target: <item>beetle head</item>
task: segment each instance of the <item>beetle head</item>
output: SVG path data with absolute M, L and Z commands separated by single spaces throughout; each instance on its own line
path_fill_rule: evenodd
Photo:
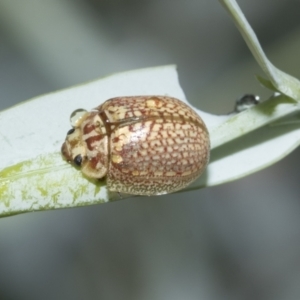
M 68 131 L 65 141 L 61 148 L 61 153 L 65 160 L 80 168 L 84 175 L 90 178 L 101 178 L 105 176 L 107 172 L 107 159 L 108 155 L 107 150 L 107 137 L 101 129 L 101 124 L 103 124 L 96 111 L 94 111 L 80 116 L 80 119 L 72 123 L 72 117 L 74 113 L 71 116 L 71 123 L 74 127 Z
M 74 128 L 68 131 L 65 141 L 62 146 L 61 151 L 64 158 L 66 160 L 77 166 L 81 166 L 83 165 L 85 160 L 86 160 L 86 148 L 82 140 L 81 128 L 80 127 L 78 128 Z

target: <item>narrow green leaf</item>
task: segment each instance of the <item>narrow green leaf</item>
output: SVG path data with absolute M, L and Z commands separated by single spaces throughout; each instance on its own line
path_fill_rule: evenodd
M 240 8 L 235 0 L 219 0 L 230 14 L 235 24 L 242 35 L 250 50 L 258 63 L 266 75 L 273 85 L 277 90 L 295 100 L 300 101 L 300 81 L 292 76 L 282 71 L 277 68 L 269 61 L 262 48 L 258 40 L 256 35 L 248 22 Z
M 258 81 L 259 81 L 262 86 L 267 88 L 275 92 L 281 93 L 280 92 L 280 91 L 273 85 L 271 81 L 258 75 L 255 76 Z

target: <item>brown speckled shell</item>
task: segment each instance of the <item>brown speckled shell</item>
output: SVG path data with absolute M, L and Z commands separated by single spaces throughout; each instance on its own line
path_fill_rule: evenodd
M 97 158 L 107 162 L 107 186 L 110 191 L 141 195 L 159 195 L 174 192 L 185 187 L 195 180 L 204 171 L 209 159 L 210 148 L 209 135 L 206 127 L 201 118 L 188 106 L 179 100 L 171 97 L 163 96 L 136 96 L 132 97 L 119 97 L 108 100 L 91 112 L 101 119 L 101 125 L 104 129 L 105 134 L 94 138 L 94 147 L 87 144 L 94 153 L 100 139 L 106 138 L 108 148 L 97 154 Z M 89 161 L 97 159 L 89 156 Z M 94 160 L 94 168 L 97 166 Z

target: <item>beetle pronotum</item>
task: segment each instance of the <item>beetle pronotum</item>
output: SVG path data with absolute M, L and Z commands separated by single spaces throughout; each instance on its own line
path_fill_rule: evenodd
M 62 146 L 63 157 L 69 162 L 81 167 L 83 174 L 89 178 L 102 178 L 106 176 L 108 190 L 123 193 L 142 195 L 159 195 L 174 192 L 187 186 L 202 174 L 209 160 L 210 146 L 208 131 L 202 119 L 188 106 L 180 100 L 166 96 L 132 96 L 130 97 L 118 97 L 110 99 L 89 112 L 81 110 L 74 111 L 73 115 L 79 112 L 72 129 L 68 133 L 65 141 Z

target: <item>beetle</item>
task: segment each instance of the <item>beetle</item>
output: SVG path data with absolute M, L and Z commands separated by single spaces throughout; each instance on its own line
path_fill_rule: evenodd
M 89 178 L 99 179 L 106 177 L 108 191 L 139 195 L 160 195 L 174 192 L 186 187 L 202 174 L 209 162 L 210 148 L 209 133 L 203 121 L 196 112 L 183 102 L 173 97 L 156 96 L 141 96 L 119 97 L 110 99 L 89 112 L 82 110 L 76 110 L 71 117 L 76 119 L 71 130 L 69 130 L 61 149 L 64 159 L 73 164 L 80 167 L 83 174 Z

